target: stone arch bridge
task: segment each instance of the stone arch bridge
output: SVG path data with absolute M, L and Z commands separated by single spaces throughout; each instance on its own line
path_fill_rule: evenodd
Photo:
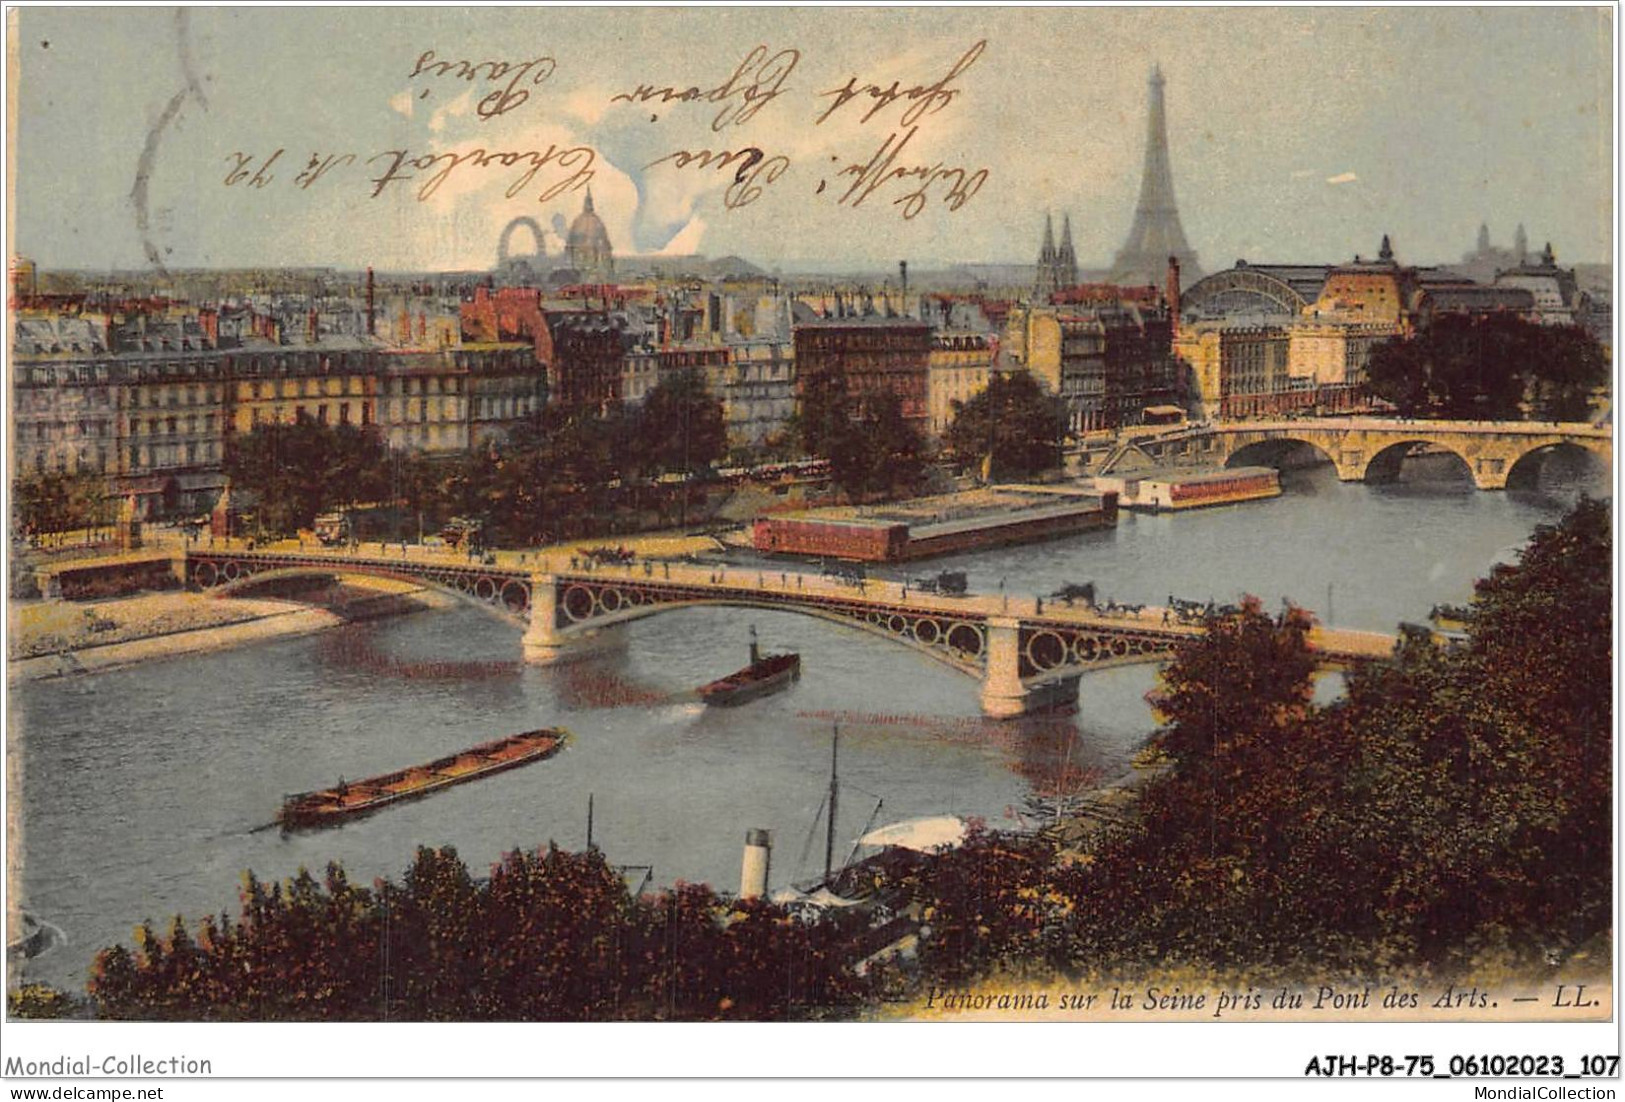
M 1504 489 L 1518 465 L 1561 448 L 1578 448 L 1596 457 L 1612 471 L 1612 436 L 1610 427 L 1581 423 L 1440 421 L 1385 418 L 1302 418 L 1271 421 L 1224 422 L 1136 435 L 1131 446 L 1156 461 L 1192 456 L 1209 458 L 1231 464 L 1267 454 L 1269 447 L 1307 443 L 1328 456 L 1342 481 L 1379 481 L 1395 476 L 1404 457 L 1424 448 L 1448 452 L 1462 459 L 1479 490 Z
M 191 549 L 186 552 L 184 570 L 188 584 L 223 596 L 282 577 L 357 574 L 412 580 L 460 595 L 522 625 L 525 659 L 544 665 L 591 653 L 611 640 L 616 626 L 674 609 L 714 605 L 796 612 L 861 630 L 905 645 L 980 681 L 982 708 L 988 716 L 1006 718 L 1074 701 L 1082 673 L 1123 665 L 1165 662 L 1178 643 L 1200 633 L 1201 627 L 1180 624 L 1155 608 L 1113 615 L 1029 596 L 977 595 L 955 598 L 912 591 L 897 583 L 870 581 L 858 587 L 809 573 L 649 560 L 591 569 L 558 569 L 558 561 L 500 552 L 496 562 L 475 562 L 449 554 L 371 555 L 319 550 Z M 1328 669 L 1391 654 L 1392 635 L 1316 628 L 1310 639 Z

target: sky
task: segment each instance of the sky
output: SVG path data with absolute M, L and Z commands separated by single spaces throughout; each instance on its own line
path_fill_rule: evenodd
M 922 267 L 961 262 L 1033 262 L 1047 212 L 1069 215 L 1081 267 L 1107 267 L 1131 224 L 1144 154 L 1147 77 L 1154 62 L 1164 73 L 1172 170 L 1185 234 L 1208 272 L 1236 262 L 1327 263 L 1375 253 L 1385 232 L 1403 263 L 1451 262 L 1473 248 L 1480 222 L 1506 247 L 1521 222 L 1536 248 L 1550 239 L 1563 262 L 1605 261 L 1612 255 L 1613 13 L 1608 8 L 570 8 L 23 9 L 12 24 L 14 181 L 10 250 L 48 268 L 110 269 L 281 266 L 443 270 L 490 269 L 505 225 L 531 217 L 555 254 L 589 187 L 617 253 L 738 254 L 768 269 Z M 721 95 L 718 102 L 636 100 L 638 86 L 715 93 L 740 68 L 763 96 Z M 542 153 L 556 156 L 523 181 L 530 162 L 477 164 L 470 152 Z M 854 205 L 887 150 L 916 175 L 886 179 Z M 407 179 L 375 184 L 398 158 L 442 156 Z M 928 89 L 947 78 L 942 93 L 881 102 L 862 88 Z M 760 149 L 724 166 L 670 155 Z M 334 164 L 306 187 L 296 179 L 314 154 Z M 761 188 L 749 204 L 726 204 L 739 172 L 755 172 L 732 193 Z M 464 80 L 455 62 L 509 64 L 495 82 L 488 64 Z M 462 157 L 429 196 L 419 191 L 453 156 Z M 263 187 L 253 187 L 255 169 L 279 148 Z M 532 251 L 529 233 L 514 234 L 512 253 Z M 911 218 L 906 198 L 925 182 L 924 198 Z

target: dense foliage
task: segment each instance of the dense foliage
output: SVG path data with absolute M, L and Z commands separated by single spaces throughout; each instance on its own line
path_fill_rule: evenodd
M 715 463 L 727 449 L 726 426 L 721 402 L 710 394 L 699 371 L 688 370 L 663 379 L 648 394 L 634 416 L 623 453 L 636 466 L 646 471 L 687 472 L 702 469 Z
M 329 426 L 304 416 L 295 422 L 263 424 L 248 433 L 229 436 L 223 466 L 234 488 L 248 491 L 254 501 L 260 528 L 275 533 L 290 533 L 309 526 L 318 514 L 337 505 L 378 500 L 388 488 L 389 469 L 384 446 L 376 430 L 347 425 Z
M 1183 962 L 1218 967 L 1450 967 L 1492 950 L 1536 961 L 1560 959 L 1609 929 L 1612 890 L 1610 521 L 1606 506 L 1583 501 L 1560 526 L 1538 529 L 1519 563 L 1478 584 L 1467 647 L 1446 651 L 1423 632 L 1406 636 L 1393 660 L 1354 673 L 1347 697 L 1321 709 L 1312 706 L 1306 616 L 1293 611 L 1271 620 L 1254 603 L 1182 648 L 1153 701 L 1168 723 L 1155 741 L 1173 766 L 1143 790 L 1138 815 L 1078 860 L 1055 860 L 1051 843 L 1010 837 L 985 840 L 936 862 L 925 890 L 935 910 L 933 968 L 1016 967 L 1039 962 L 1062 969 Z
M 1370 392 L 1396 405 L 1401 414 L 1463 419 L 1511 420 L 1530 415 L 1540 420 L 1581 421 L 1588 419 L 1590 394 L 1609 380 L 1608 356 L 1594 337 L 1577 326 L 1542 326 L 1513 315 L 1496 314 L 1478 318 L 1450 314 L 1436 319 L 1428 329 L 1411 337 L 1395 337 L 1374 348 L 1368 367 Z
M 925 469 L 925 444 L 918 430 L 903 415 L 900 397 L 888 391 L 858 399 L 847 392 L 843 379 L 833 376 L 817 376 L 805 381 L 800 408 L 790 424 L 804 454 L 830 460 L 832 482 L 853 500 L 876 495 L 911 491 L 919 485 Z
M 962 461 L 983 464 L 993 480 L 1021 479 L 1059 466 L 1066 421 L 1064 402 L 1046 392 L 1037 379 L 1029 373 L 1019 372 L 1006 376 L 995 376 L 984 391 L 963 403 L 955 401 L 955 417 L 947 432 L 947 447 Z
M 21 534 L 30 535 L 67 531 L 111 524 L 116 513 L 116 503 L 107 497 L 103 479 L 88 473 L 22 470 L 12 482 L 12 524 Z
M 651 898 L 631 896 L 620 874 L 596 850 L 574 855 L 551 847 L 536 853 L 510 853 L 481 881 L 474 880 L 453 849 L 421 849 L 402 881 L 357 888 L 332 864 L 320 884 L 305 871 L 281 886 L 244 875 L 240 918 L 207 918 L 193 935 L 178 916 L 162 936 L 147 923 L 136 929 L 134 952 L 119 945 L 98 953 L 89 989 L 97 1013 L 109 1018 L 188 1020 L 774 1020 L 822 1014 L 855 1003 L 860 989 L 842 970 L 839 948 L 852 932 L 850 923 L 803 924 L 766 901 L 724 901 L 704 886 L 682 885 Z
M 224 467 L 234 486 L 255 503 L 256 525 L 264 532 L 283 536 L 308 527 L 319 513 L 360 502 L 389 502 L 406 516 L 403 530 L 387 533 L 398 538 L 425 517 L 431 530 L 452 517 L 478 517 L 497 540 L 525 544 L 584 534 L 596 520 L 623 507 L 636 510 L 659 491 L 638 495 L 627 483 L 663 473 L 705 470 L 721 458 L 727 441 L 721 402 L 708 394 L 698 373 L 686 372 L 661 382 L 635 411 L 603 414 L 594 408 L 549 407 L 536 421 L 518 428 L 506 442 L 438 459 L 385 449 L 377 434 L 348 426 L 328 427 L 305 418 L 293 424 L 267 424 L 230 441 Z

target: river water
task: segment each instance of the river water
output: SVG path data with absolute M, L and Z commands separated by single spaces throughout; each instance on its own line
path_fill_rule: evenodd
M 1154 723 L 1144 698 L 1157 676 L 1146 666 L 1086 676 L 1077 715 L 1003 724 L 982 721 L 973 680 L 888 641 L 796 614 L 695 608 L 628 625 L 624 650 L 548 670 L 519 662 L 519 629 L 479 611 L 459 607 L 84 677 L 27 684 L 11 690 L 10 751 L 21 754 L 22 904 L 65 936 L 65 944 L 22 966 L 24 977 L 78 990 L 97 949 L 129 938 L 134 923 L 237 910 L 236 886 L 244 869 L 272 879 L 339 860 L 355 880 L 401 875 L 418 844 L 454 845 L 478 876 L 511 848 L 585 844 L 589 793 L 595 800 L 594 840 L 614 863 L 653 867 L 653 882 L 700 881 L 734 891 L 747 828 L 773 831 L 772 886 L 821 872 L 824 828 L 815 825 L 828 786 L 832 721 L 841 721 L 839 849 L 845 852 L 867 824 L 953 813 L 1011 827 L 1031 822 L 1031 797 L 1073 793 L 1120 774 Z M 1328 466 L 1283 474 L 1284 496 L 1264 503 L 1157 516 L 1124 514 L 1115 530 L 934 561 L 914 570 L 965 569 L 975 592 L 1049 593 L 1065 582 L 1095 581 L 1102 600 L 1160 605 L 1168 595 L 1224 603 L 1250 591 L 1274 610 L 1284 595 L 1345 627 L 1392 631 L 1399 620 L 1422 621 L 1433 604 L 1466 602 L 1474 578 L 1514 556 L 1535 525 L 1556 520 L 1579 491 L 1607 492 L 1598 472 L 1550 462 L 1537 490 L 1483 494 L 1460 473 L 1417 464 L 1388 486 L 1339 483 Z M 284 795 L 431 759 L 498 735 L 552 724 L 570 728 L 576 741 L 559 756 L 329 830 L 291 835 L 264 829 Z M 769 649 L 798 649 L 804 676 L 789 691 L 733 709 L 703 709 L 684 693 L 743 664 L 749 622 Z

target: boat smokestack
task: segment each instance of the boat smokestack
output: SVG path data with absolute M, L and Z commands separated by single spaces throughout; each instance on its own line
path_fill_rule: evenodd
M 752 625 L 750 629 L 750 639 L 749 648 L 750 664 L 755 667 L 760 661 L 760 653 L 758 639 L 755 627 Z
M 758 828 L 747 831 L 743 857 L 739 898 L 744 899 L 760 898 L 765 895 L 769 873 L 771 846 L 770 831 Z

